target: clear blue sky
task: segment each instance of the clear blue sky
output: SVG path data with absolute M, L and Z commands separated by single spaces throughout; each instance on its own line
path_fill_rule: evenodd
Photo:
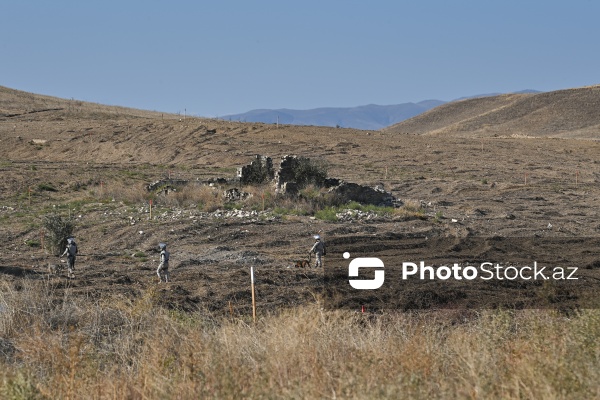
M 178 112 L 204 116 L 219 116 L 263 108 L 288 108 L 347 107 L 371 104 L 389 105 L 430 99 L 447 100 L 478 94 L 534 89 L 548 91 L 600 83 L 600 1 L 590 0 L 489 0 L 408 0 L 317 0 L 290 1 L 276 0 L 162 1 L 4 0 L 0 1 L 0 85 L 41 94 L 167 112 Z

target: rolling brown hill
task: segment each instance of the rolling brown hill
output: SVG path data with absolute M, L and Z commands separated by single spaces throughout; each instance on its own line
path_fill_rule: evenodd
M 410 119 L 384 129 L 385 133 L 407 133 L 425 135 L 450 135 L 483 137 L 514 136 L 600 139 L 600 85 L 586 87 L 533 94 L 510 94 L 451 102 L 443 105 Z
M 106 169 L 133 169 L 143 165 L 160 176 L 167 169 L 180 169 L 179 174 L 194 178 L 235 176 L 235 169 L 250 162 L 257 153 L 275 158 L 290 154 L 325 158 L 329 164 L 332 176 L 357 182 L 379 179 L 387 164 L 391 171 L 392 165 L 385 160 L 393 159 L 396 152 L 387 144 L 391 137 L 381 132 L 339 128 L 277 124 L 235 122 L 147 111 L 37 95 L 0 87 L 0 160 L 27 165 L 34 163 L 58 164 L 68 163 L 83 170 L 84 166 L 93 165 Z M 348 169 L 349 162 L 369 165 L 365 168 Z

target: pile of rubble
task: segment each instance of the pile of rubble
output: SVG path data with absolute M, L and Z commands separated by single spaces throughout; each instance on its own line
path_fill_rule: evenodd
M 348 209 L 337 213 L 336 214 L 337 219 L 344 222 L 355 221 L 359 220 L 362 221 L 379 221 L 387 219 L 386 215 L 382 215 L 376 212 L 372 211 L 368 211 L 354 210 Z

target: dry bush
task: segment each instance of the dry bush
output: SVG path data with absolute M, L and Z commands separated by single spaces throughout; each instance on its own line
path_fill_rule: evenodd
M 130 185 L 120 182 L 114 182 L 109 185 L 102 186 L 102 189 L 98 188 L 94 189 L 94 194 L 101 200 L 112 200 L 125 203 L 126 204 L 142 204 L 147 203 L 149 199 L 153 198 L 154 194 L 148 191 L 145 185 L 141 184 L 135 185 Z
M 71 218 L 67 218 L 57 214 L 48 214 L 43 217 L 43 225 L 47 233 L 46 238 L 47 238 L 46 242 L 51 253 L 58 256 L 65 247 L 67 243 L 67 238 L 71 237 L 74 227 L 74 222 Z
M 419 202 L 416 201 L 406 200 L 402 207 L 395 209 L 393 213 L 394 217 L 408 220 L 411 219 L 422 219 L 426 218 L 425 213 Z
M 310 215 L 324 208 L 338 203 L 337 198 L 327 193 L 327 190 L 314 185 L 308 185 L 300 191 L 299 195 L 295 196 L 278 195 L 273 185 L 264 185 L 260 186 L 246 186 L 241 190 L 250 194 L 248 198 L 238 203 L 243 207 L 255 210 L 274 210 L 278 213 L 283 214 Z
M 305 199 L 294 197 L 285 196 L 281 196 L 276 198 L 274 202 L 274 212 L 278 214 L 305 215 L 310 215 L 314 214 L 316 210 L 314 202 Z
M 273 186 L 274 185 L 262 185 L 258 186 L 246 186 L 241 189 L 244 192 L 249 193 L 249 196 L 240 203 L 245 207 L 254 210 L 260 211 L 270 209 L 274 207 L 277 197 L 277 195 Z
M 119 183 L 109 185 L 103 189 L 103 194 L 98 191 L 93 192 L 102 198 L 122 202 L 126 204 L 147 204 L 152 199 L 155 206 L 186 208 L 192 206 L 196 206 L 202 211 L 211 212 L 223 207 L 224 203 L 222 192 L 220 189 L 204 185 L 189 184 L 167 193 L 155 193 L 148 191 L 144 185 L 127 185 Z
M 487 311 L 465 315 L 452 311 L 442 312 L 365 314 L 348 311 L 325 311 L 317 304 L 284 310 L 275 315 L 261 315 L 256 326 L 246 317 L 228 319 L 211 316 L 207 311 L 186 313 L 158 307 L 161 292 L 151 289 L 135 300 L 119 298 L 90 299 L 72 298 L 68 294 L 60 301 L 50 301 L 54 288 L 48 284 L 26 283 L 18 292 L 5 283 L 0 290 L 0 336 L 15 348 L 13 357 L 0 357 L 0 395 L 4 398 L 96 398 L 338 398 L 495 398 L 510 399 L 533 398 L 594 398 L 598 396 L 600 311 L 588 310 L 567 318 L 553 311 L 533 310 L 519 312 Z
M 196 199 L 195 203 L 197 204 L 199 209 L 206 212 L 212 212 L 224 206 L 223 192 L 220 189 L 208 186 L 201 186 L 195 188 L 193 192 L 195 196 L 193 197 Z

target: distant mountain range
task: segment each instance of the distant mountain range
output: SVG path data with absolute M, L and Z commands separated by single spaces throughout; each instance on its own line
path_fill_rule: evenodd
M 221 117 L 226 120 L 245 122 L 258 122 L 275 124 L 306 125 L 353 128 L 367 130 L 379 130 L 416 116 L 448 102 L 437 100 L 426 100 L 415 103 L 405 103 L 394 105 L 369 105 L 346 108 L 318 108 L 306 110 L 280 109 L 257 109 L 245 113 L 228 115 Z M 498 93 L 465 97 L 456 100 L 500 95 Z M 517 93 L 540 93 L 533 90 L 525 90 Z

